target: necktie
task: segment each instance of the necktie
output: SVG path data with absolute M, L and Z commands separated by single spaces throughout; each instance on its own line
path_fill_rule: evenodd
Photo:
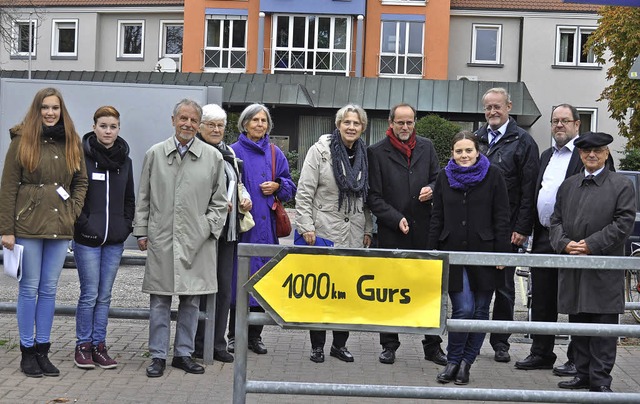
M 590 182 L 593 182 L 595 176 L 591 174 L 587 174 L 583 180 L 582 184 L 586 184 Z
M 494 146 L 498 139 L 500 135 L 500 131 L 494 131 L 490 129 L 489 132 L 492 136 L 493 136 L 491 141 L 489 144 L 489 149 L 490 149 Z

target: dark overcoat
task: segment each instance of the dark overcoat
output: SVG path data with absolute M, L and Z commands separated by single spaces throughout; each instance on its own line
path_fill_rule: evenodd
M 558 190 L 550 231 L 551 245 L 557 253 L 565 253 L 565 248 L 570 241 L 579 241 L 584 239 L 592 255 L 619 256 L 624 255 L 624 244 L 633 229 L 636 212 L 635 191 L 631 180 L 620 174 L 612 172 L 606 168 L 592 180 L 586 180 L 582 172 L 564 181 Z M 589 313 L 604 314 L 624 313 L 624 270 L 599 270 L 575 268 L 559 269 L 558 276 L 558 311 L 567 314 Z
M 428 245 L 429 249 L 452 251 L 501 252 L 511 252 L 511 234 L 509 206 L 505 181 L 498 168 L 490 166 L 485 178 L 475 186 L 466 191 L 451 188 L 445 170 L 439 172 L 434 191 L 434 198 Z M 495 267 L 477 266 L 466 266 L 471 290 L 493 290 L 500 285 L 501 273 Z M 449 291 L 457 292 L 462 290 L 463 279 L 461 266 L 449 266 Z
M 393 147 L 388 137 L 373 145 L 368 148 L 369 176 L 369 190 L 367 204 L 377 219 L 378 231 L 378 246 L 382 248 L 417 249 L 426 249 L 428 229 L 431 215 L 432 201 L 420 202 L 418 198 L 421 189 L 426 186 L 434 188 L 437 175 L 439 171 L 439 165 L 434 146 L 429 139 L 418 136 L 416 145 L 412 153 L 410 166 L 406 157 Z M 399 223 L 404 216 L 407 220 L 410 228 L 408 235 L 403 234 L 399 229 Z

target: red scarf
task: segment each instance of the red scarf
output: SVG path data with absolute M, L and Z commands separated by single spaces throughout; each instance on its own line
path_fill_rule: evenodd
M 415 128 L 406 142 L 401 141 L 393 132 L 392 128 L 388 127 L 386 134 L 389 139 L 390 139 L 392 146 L 406 156 L 408 161 L 408 166 L 410 166 L 412 152 L 417 142 L 416 139 L 416 133 Z

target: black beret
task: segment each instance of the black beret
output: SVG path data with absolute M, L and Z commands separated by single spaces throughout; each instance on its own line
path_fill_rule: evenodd
M 580 135 L 574 142 L 575 146 L 581 149 L 593 148 L 605 146 L 609 144 L 613 141 L 613 137 L 607 133 L 597 132 L 587 132 Z

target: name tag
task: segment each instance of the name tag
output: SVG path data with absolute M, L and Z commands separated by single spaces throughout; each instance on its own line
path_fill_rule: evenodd
M 63 200 L 67 200 L 70 196 L 62 186 L 61 186 L 57 188 L 56 191 L 61 197 Z
M 105 174 L 103 173 L 98 173 L 94 172 L 93 174 L 92 172 L 92 180 L 103 181 L 105 181 Z

